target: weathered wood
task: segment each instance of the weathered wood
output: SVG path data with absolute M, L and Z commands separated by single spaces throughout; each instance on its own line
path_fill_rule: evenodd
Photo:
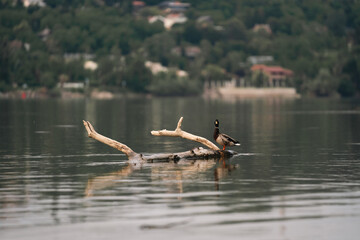
M 193 141 L 195 141 L 203 144 L 209 148 L 215 151 L 219 151 L 220 149 L 214 144 L 210 141 L 205 138 L 191 134 L 181 129 L 181 125 L 183 120 L 183 117 L 181 117 L 178 122 L 176 129 L 173 131 L 171 131 L 164 129 L 163 130 L 151 131 L 151 134 L 155 136 L 163 136 L 180 137 Z
M 87 131 L 89 139 L 90 138 L 92 138 L 96 140 L 112 147 L 124 153 L 129 157 L 127 158 L 133 158 L 138 154 L 131 149 L 131 148 L 126 145 L 109 138 L 106 137 L 96 132 L 90 122 L 88 121 L 83 120 L 83 123 Z
M 143 154 L 142 159 L 148 162 L 161 161 L 173 161 L 175 162 L 181 159 L 197 159 L 197 160 L 201 159 L 228 158 L 236 154 L 236 152 L 229 150 L 225 151 L 219 150 L 218 151 L 210 149 L 205 149 L 201 147 L 198 147 L 187 151 L 175 153 L 163 153 L 148 155 L 144 155 Z
M 177 153 L 162 153 L 146 155 L 140 154 L 135 152 L 131 148 L 124 144 L 104 136 L 96 132 L 90 122 L 83 120 L 83 123 L 87 131 L 89 137 L 101 142 L 114 148 L 126 154 L 130 162 L 134 164 L 141 163 L 159 161 L 167 161 L 165 162 L 173 161 L 175 162 L 181 159 L 199 159 L 222 158 L 227 158 L 232 156 L 236 154 L 236 152 L 227 150 L 225 151 L 221 150 L 214 144 L 208 140 L 202 137 L 191 134 L 182 130 L 181 125 L 183 118 L 182 116 L 178 123 L 177 128 L 173 131 L 169 131 L 165 129 L 158 131 L 152 131 L 151 134 L 157 136 L 164 136 L 181 137 L 193 141 L 200 142 L 211 149 L 205 149 L 201 147 L 195 148 L 191 150 Z

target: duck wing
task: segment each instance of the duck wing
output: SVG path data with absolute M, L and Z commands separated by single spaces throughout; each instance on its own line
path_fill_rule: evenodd
M 240 145 L 240 143 L 238 141 L 231 137 L 225 134 L 221 133 L 220 136 L 225 144 L 226 142 L 228 146 L 229 144 L 233 145 Z

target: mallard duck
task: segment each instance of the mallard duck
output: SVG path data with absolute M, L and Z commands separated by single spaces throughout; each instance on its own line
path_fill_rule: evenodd
M 219 121 L 216 119 L 214 122 L 215 127 L 214 131 L 214 135 L 213 136 L 215 141 L 219 144 L 223 146 L 223 150 L 225 150 L 225 147 L 228 146 L 232 146 L 236 145 L 239 146 L 240 144 L 238 141 L 227 135 L 222 133 L 220 133 L 219 128 Z

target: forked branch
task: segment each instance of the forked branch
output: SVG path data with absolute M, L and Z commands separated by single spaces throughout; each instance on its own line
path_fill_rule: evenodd
M 127 158 L 129 158 L 133 157 L 138 154 L 131 149 L 131 148 L 126 145 L 109 138 L 106 137 L 96 132 L 90 122 L 88 121 L 83 120 L 83 123 L 87 131 L 89 138 L 92 138 L 103 143 L 112 147 L 124 153 L 129 157 Z
M 217 146 L 207 139 L 187 132 L 182 130 L 181 127 L 183 119 L 183 117 L 181 117 L 178 122 L 176 129 L 173 131 L 166 130 L 166 129 L 154 131 L 151 131 L 151 134 L 155 136 L 163 136 L 180 137 L 193 141 L 195 141 L 201 143 L 211 149 L 215 151 L 221 150 L 217 147 Z

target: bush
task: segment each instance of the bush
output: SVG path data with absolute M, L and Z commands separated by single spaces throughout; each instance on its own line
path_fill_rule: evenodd
M 257 88 L 265 87 L 268 86 L 268 78 L 265 74 L 260 71 L 255 71 L 251 76 L 251 85 Z
M 129 65 L 126 70 L 124 75 L 124 79 L 127 87 L 131 90 L 135 92 L 145 92 L 151 81 L 152 76 L 150 70 L 144 66 L 144 60 L 136 57 L 135 59 L 130 59 L 130 61 Z
M 355 85 L 353 83 L 348 77 L 343 77 L 340 81 L 338 89 L 338 93 L 343 97 L 353 97 L 355 95 L 356 91 Z
M 200 94 L 202 89 L 201 82 L 197 80 L 192 80 L 187 77 L 178 77 L 175 71 L 171 71 L 169 72 L 162 72 L 154 76 L 153 80 L 148 89 L 150 93 L 160 96 L 185 96 L 196 95 Z
M 42 73 L 40 77 L 41 84 L 46 87 L 46 88 L 51 89 L 55 87 L 57 83 L 56 79 L 54 75 L 55 74 L 49 71 Z
M 321 69 L 320 69 L 318 74 L 316 78 L 311 82 L 309 84 L 309 90 L 315 94 L 317 96 L 322 97 L 326 97 L 334 95 L 337 91 L 338 85 L 334 77 L 333 77 L 328 69 L 323 68 Z
M 6 82 L 4 81 L 0 81 L 0 92 L 6 92 L 11 90 L 11 85 L 6 84 Z

